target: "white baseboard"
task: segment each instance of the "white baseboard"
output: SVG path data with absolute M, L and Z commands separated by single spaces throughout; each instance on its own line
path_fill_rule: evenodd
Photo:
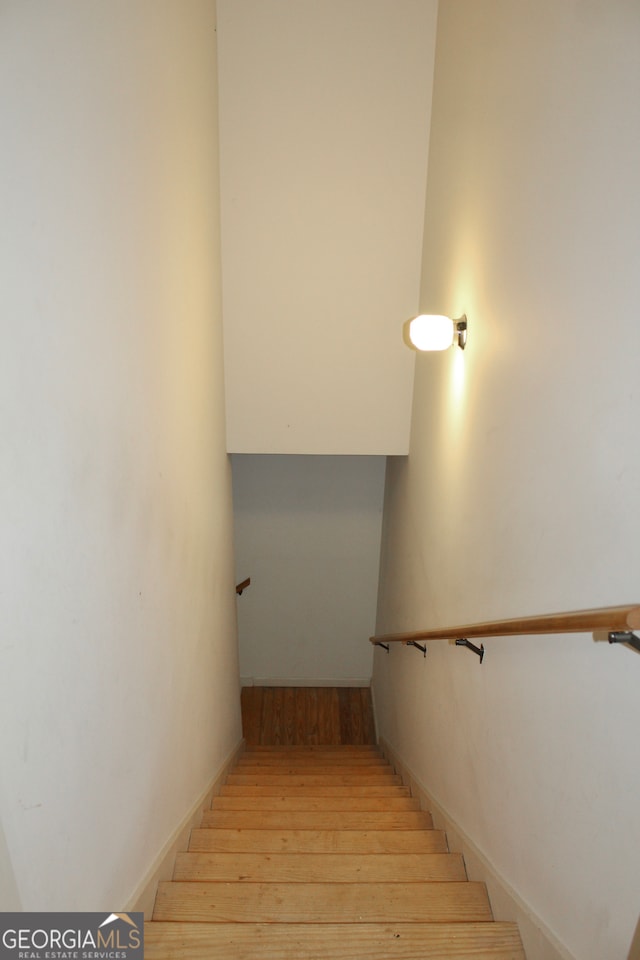
M 420 800 L 421 807 L 431 812 L 435 827 L 446 831 L 450 851 L 463 854 L 469 879 L 484 882 L 487 888 L 495 920 L 517 922 L 527 960 L 577 960 L 557 939 L 552 932 L 496 870 L 461 827 L 455 822 L 431 795 L 424 785 L 405 764 L 400 756 L 384 739 L 380 737 L 379 745 L 384 755 L 402 777 L 404 784 L 410 787 L 412 795 Z
M 123 908 L 127 912 L 143 912 L 146 920 L 151 920 L 159 881 L 172 880 L 176 853 L 187 850 L 191 831 L 200 825 L 203 812 L 211 807 L 212 798 L 218 794 L 230 768 L 234 765 L 239 754 L 244 748 L 244 740 L 241 740 L 223 763 L 204 792 L 196 801 L 190 810 L 168 839 L 144 877 Z
M 251 677 L 240 677 L 241 687 L 254 686 L 293 687 L 369 687 L 371 683 L 371 677 L 328 678 L 282 677 L 265 678 Z
M 381 741 L 380 732 L 378 727 L 377 714 L 375 695 L 375 686 L 371 682 L 371 699 L 375 736 L 375 741 L 378 745 Z

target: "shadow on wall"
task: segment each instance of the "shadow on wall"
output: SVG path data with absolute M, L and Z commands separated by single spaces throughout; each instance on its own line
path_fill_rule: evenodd
M 22 906 L 14 874 L 13 866 L 2 823 L 0 821 L 0 908 L 4 911 L 14 911 L 21 912 Z
M 632 940 L 628 956 L 628 960 L 640 960 L 640 915 L 639 917 L 634 936 Z

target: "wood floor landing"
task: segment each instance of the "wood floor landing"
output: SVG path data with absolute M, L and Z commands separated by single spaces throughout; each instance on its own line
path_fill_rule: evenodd
M 254 686 L 243 688 L 241 697 L 243 734 L 248 746 L 263 745 L 299 746 L 328 745 L 373 745 L 376 741 L 370 690 L 368 687 L 273 687 Z

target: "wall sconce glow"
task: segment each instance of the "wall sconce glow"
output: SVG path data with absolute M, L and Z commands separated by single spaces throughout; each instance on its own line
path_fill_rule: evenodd
M 408 322 L 408 335 L 410 343 L 414 348 L 420 351 L 437 351 L 444 350 L 456 344 L 462 349 L 466 347 L 467 333 L 467 319 L 465 315 L 455 321 L 443 315 L 419 315 Z

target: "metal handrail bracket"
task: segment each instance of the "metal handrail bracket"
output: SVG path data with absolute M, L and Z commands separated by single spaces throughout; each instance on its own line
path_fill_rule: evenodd
M 412 646 L 422 652 L 424 657 L 426 657 L 427 649 L 426 644 L 422 645 L 412 640 L 406 641 L 406 646 Z
M 455 640 L 455 646 L 463 646 L 467 648 L 478 656 L 480 664 L 482 664 L 485 652 L 484 643 L 479 647 L 474 644 L 467 639 L 461 638 Z
M 613 631 L 609 633 L 608 638 L 610 644 L 617 643 L 622 643 L 640 652 L 640 639 L 633 632 L 627 631 Z

